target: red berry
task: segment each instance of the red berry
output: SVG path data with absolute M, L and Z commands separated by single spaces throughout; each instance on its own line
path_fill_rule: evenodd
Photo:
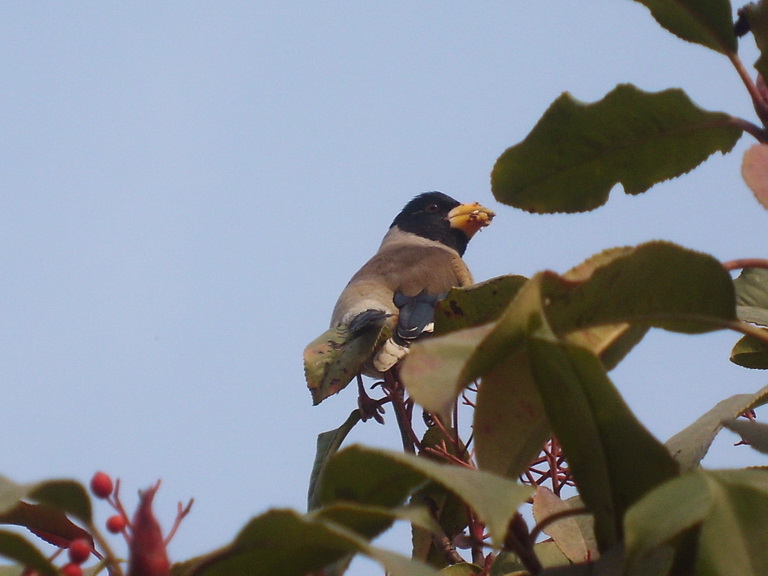
M 126 519 L 121 515 L 117 514 L 109 517 L 106 522 L 106 527 L 109 532 L 114 534 L 118 534 L 124 531 L 126 527 L 127 523 Z
M 74 563 L 68 563 L 62 567 L 61 572 L 63 576 L 83 576 L 83 571 L 79 564 Z
M 83 538 L 79 538 L 70 542 L 68 549 L 69 558 L 73 564 L 81 564 L 87 560 L 91 554 L 91 545 L 89 541 Z
M 90 487 L 93 494 L 98 498 L 105 499 L 111 495 L 113 490 L 113 482 L 110 476 L 104 472 L 98 471 L 93 476 L 90 483 Z

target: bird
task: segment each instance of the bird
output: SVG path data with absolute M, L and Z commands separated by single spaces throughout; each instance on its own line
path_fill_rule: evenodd
M 352 379 L 361 374 L 379 379 L 406 355 L 411 342 L 433 331 L 435 306 L 454 287 L 468 286 L 474 283 L 472 275 L 462 257 L 471 238 L 480 230 L 490 224 L 495 215 L 493 211 L 477 203 L 462 204 L 444 193 L 433 191 L 417 195 L 405 205 L 392 222 L 377 251 L 352 277 L 339 296 L 331 316 L 330 328 L 304 349 L 305 376 L 315 405 L 346 387 Z M 362 383 L 358 380 L 363 395 Z

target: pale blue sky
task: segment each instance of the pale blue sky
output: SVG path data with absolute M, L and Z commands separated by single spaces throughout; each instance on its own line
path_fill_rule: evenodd
M 65 475 L 86 481 L 97 468 L 122 477 L 131 508 L 136 490 L 164 478 L 156 505 L 167 527 L 179 500 L 198 500 L 170 549 L 177 561 L 226 543 L 250 517 L 272 506 L 303 507 L 317 433 L 338 426 L 356 403 L 352 389 L 313 408 L 303 380 L 301 353 L 304 345 L 326 328 L 335 299 L 349 277 L 375 249 L 395 214 L 413 195 L 435 188 L 464 201 L 479 201 L 498 211 L 495 223 L 472 242 L 466 257 L 478 280 L 507 273 L 532 274 L 547 267 L 562 272 L 600 249 L 662 238 L 727 259 L 765 255 L 767 215 L 754 200 L 739 176 L 740 154 L 752 140 L 744 136 L 731 156 L 717 156 L 692 174 L 630 199 L 616 189 L 606 208 L 576 216 L 533 216 L 495 203 L 489 188 L 489 172 L 499 153 L 524 137 L 553 99 L 566 90 L 586 102 L 599 99 L 618 82 L 631 82 L 648 91 L 680 86 L 702 107 L 753 117 L 746 93 L 725 57 L 677 39 L 659 28 L 641 5 L 628 1 L 498 1 L 482 2 L 0 2 L 0 267 L 0 379 L 6 394 L 0 421 L 0 472 L 22 482 Z M 757 390 L 768 377 L 733 366 L 726 360 L 736 335 L 680 336 L 654 332 L 612 375 L 629 403 L 654 433 L 664 440 L 724 397 Z M 725 433 L 708 463 L 713 467 L 765 462 Z M 397 429 L 369 423 L 355 431 L 352 440 L 397 448 Z M 757 56 L 749 38 L 742 51 L 748 64 Z

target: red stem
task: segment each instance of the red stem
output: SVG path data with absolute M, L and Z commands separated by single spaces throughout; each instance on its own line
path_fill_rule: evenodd
M 752 258 L 741 258 L 723 262 L 723 266 L 730 271 L 747 268 L 755 268 L 768 269 L 768 259 Z

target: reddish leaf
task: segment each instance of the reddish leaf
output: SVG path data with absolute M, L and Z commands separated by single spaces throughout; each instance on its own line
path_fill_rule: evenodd
M 755 144 L 745 152 L 742 165 L 742 175 L 745 181 L 754 194 L 756 198 L 764 208 L 768 209 L 768 145 L 762 144 Z
M 93 543 L 90 534 L 69 520 L 65 513 L 58 509 L 49 506 L 19 502 L 14 508 L 0 515 L 0 523 L 17 525 L 25 527 L 37 536 L 54 546 L 66 548 L 72 540 L 84 538 Z

